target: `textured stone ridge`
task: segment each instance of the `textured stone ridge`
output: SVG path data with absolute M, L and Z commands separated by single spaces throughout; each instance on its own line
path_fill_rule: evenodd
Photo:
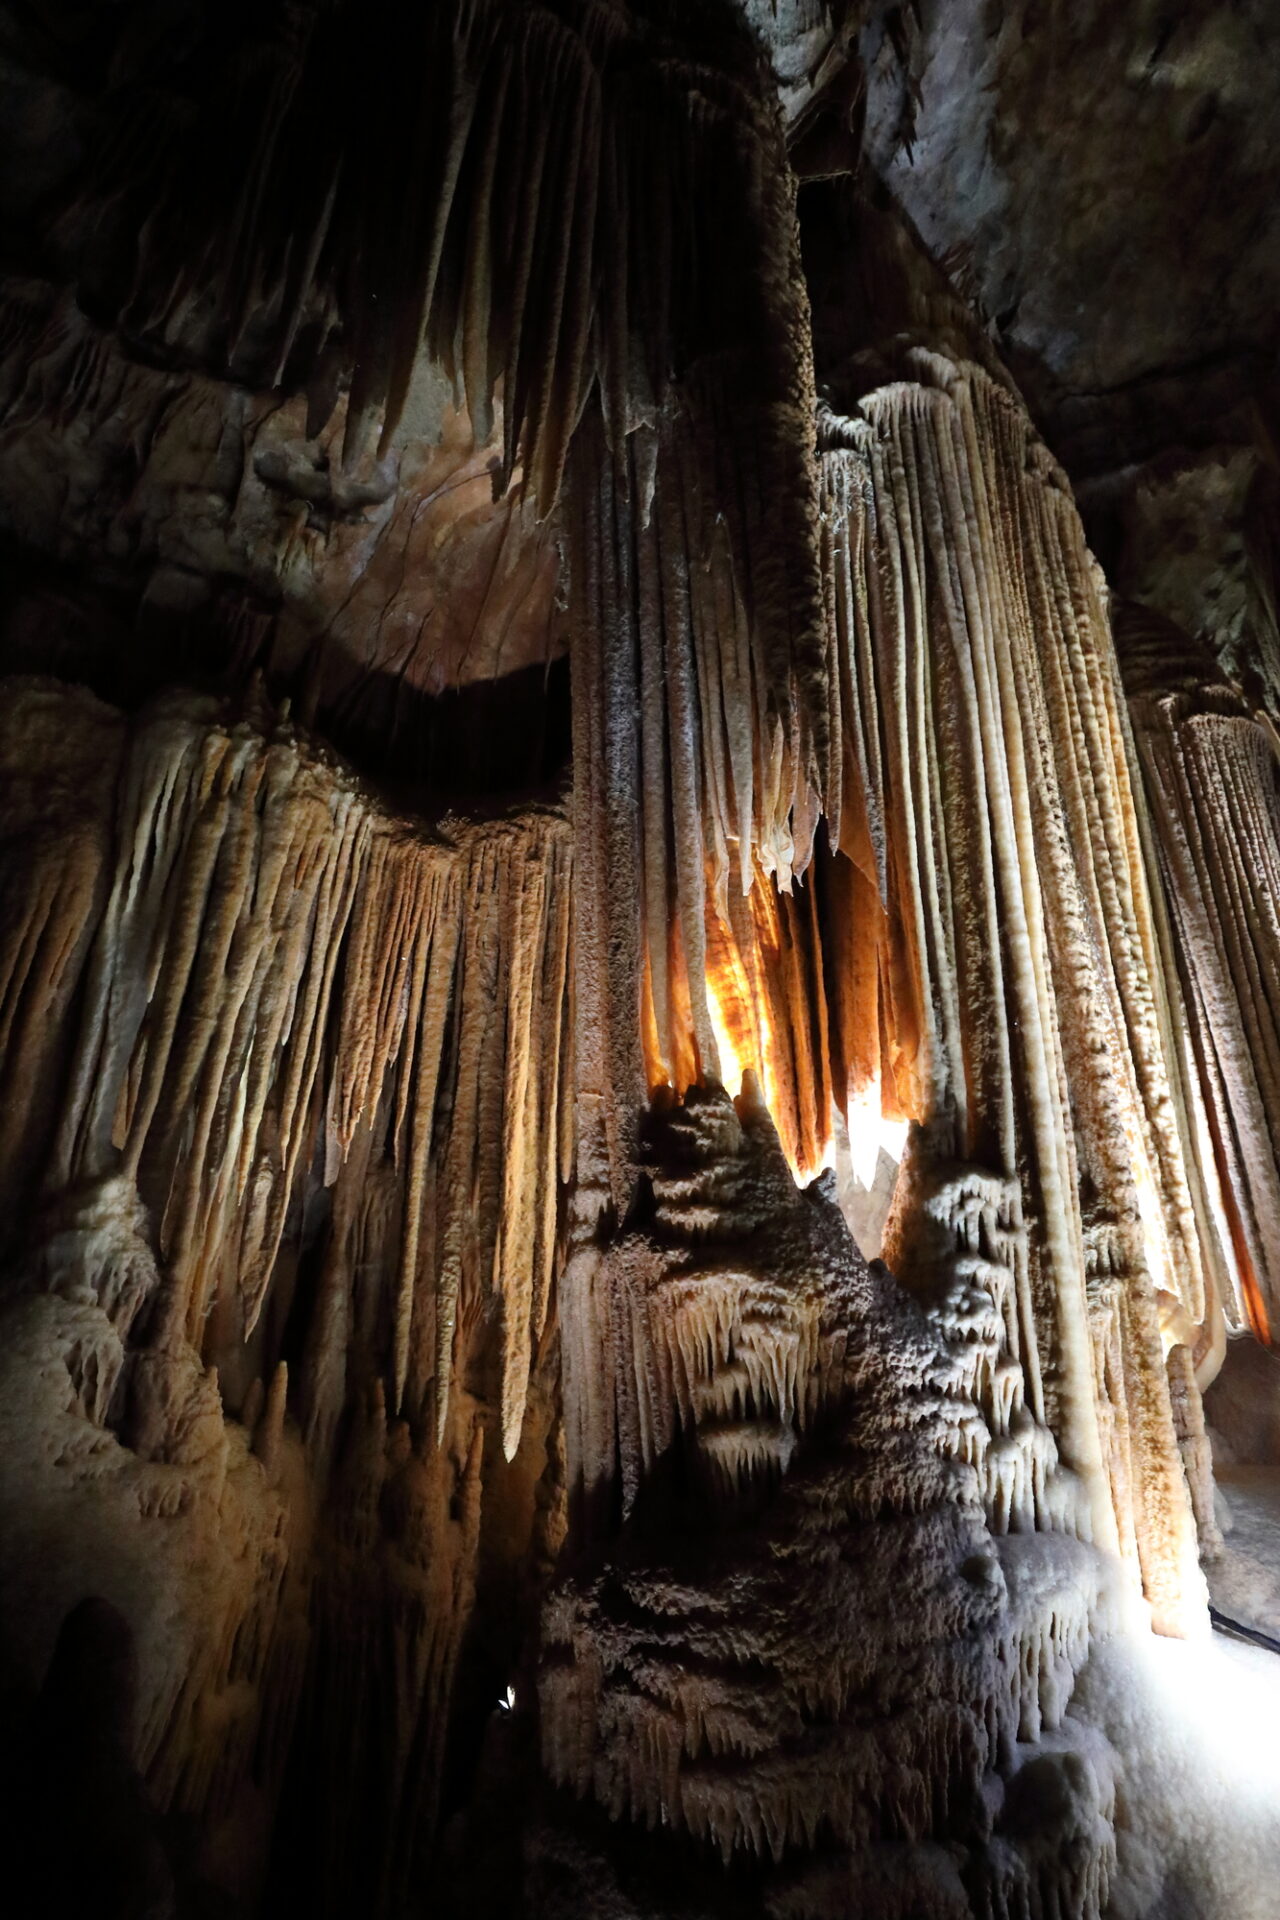
M 1019 1853 L 1016 1821 L 993 1835 L 992 1818 L 1026 1741 L 1061 1726 L 1094 1619 L 1101 1565 L 1093 1549 L 1061 1533 L 994 1541 L 985 1524 L 977 1473 L 957 1458 L 956 1429 L 977 1414 L 937 1326 L 881 1267 L 863 1263 L 823 1180 L 797 1190 L 766 1112 L 750 1084 L 735 1105 L 715 1089 L 655 1112 L 647 1151 L 653 1210 L 606 1251 L 613 1285 L 647 1326 L 655 1404 L 679 1407 L 679 1424 L 656 1442 L 622 1533 L 554 1590 L 545 1608 L 540 1693 L 544 1763 L 557 1785 L 655 1833 L 685 1832 L 719 1852 L 729 1870 L 742 1853 L 762 1860 L 742 1913 L 835 1914 L 866 1890 L 896 1883 L 900 1899 L 922 1901 L 938 1875 L 937 1843 L 962 1835 L 967 1844 L 944 1876 L 955 1911 L 1007 1911 L 1027 1892 L 1040 1913 L 1039 1874 L 1054 1867 Z M 1107 1895 L 1109 1784 L 1078 1758 L 1097 1790 L 1089 1864 L 1078 1863 L 1079 1913 L 1098 1914 Z M 662 1846 L 655 1841 L 653 1865 L 626 1890 L 638 1913 L 663 1885 Z

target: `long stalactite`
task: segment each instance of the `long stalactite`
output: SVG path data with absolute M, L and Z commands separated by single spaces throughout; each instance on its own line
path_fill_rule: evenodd
M 1026 1372 L 1030 1404 L 1092 1487 L 1094 1534 L 1136 1558 L 1158 1618 L 1173 1626 L 1202 1603 L 1194 1530 L 1166 1383 L 1157 1294 L 1172 1294 L 1195 1322 L 1204 1318 L 1204 1288 L 1172 1034 L 1134 804 L 1125 714 L 1101 590 L 1069 493 L 1016 402 L 984 372 L 909 353 L 909 381 L 872 393 L 823 459 L 837 609 L 855 737 L 844 764 L 881 770 L 881 784 L 851 793 L 850 855 L 862 859 L 883 835 L 884 866 L 871 869 L 894 941 L 911 956 L 912 994 L 888 1068 L 899 1087 L 909 1058 L 919 1160 L 976 1164 L 1017 1183 L 1008 1201 L 1014 1272 L 1007 1319 L 1010 1353 Z M 909 1199 L 886 1255 L 905 1274 L 911 1266 Z M 881 966 L 882 991 L 894 991 L 891 966 Z
M 1274 907 L 1280 835 L 1274 730 L 1226 679 L 1206 648 L 1148 609 L 1128 605 L 1118 621 L 1121 659 L 1142 772 L 1150 800 L 1154 862 L 1169 901 L 1177 970 L 1187 1006 L 1193 1052 L 1211 1138 L 1211 1159 L 1226 1215 L 1226 1236 L 1234 1256 L 1233 1284 L 1222 1288 L 1219 1308 L 1269 1341 L 1280 1310 L 1272 1251 L 1280 1210 L 1274 1142 L 1277 1122 L 1276 927 Z
M 432 400 L 414 384 L 424 366 L 444 367 L 484 446 L 500 389 L 503 449 L 494 488 L 518 482 L 543 516 L 556 506 L 581 422 L 593 471 L 599 428 L 624 466 L 632 436 L 678 414 L 676 462 L 658 506 L 721 515 L 752 624 L 749 674 L 770 781 L 755 797 L 760 844 L 781 861 L 791 801 L 810 814 L 825 776 L 821 632 L 813 507 L 813 388 L 807 305 L 778 103 L 760 47 L 728 0 L 613 8 L 591 0 L 472 0 L 458 8 L 364 8 L 313 1 L 267 9 L 246 42 L 208 28 L 160 83 L 143 47 L 122 49 L 102 110 L 104 136 L 69 190 L 62 218 L 70 244 L 79 240 L 83 302 L 151 356 L 210 366 L 264 387 L 307 387 L 310 437 L 321 432 L 346 381 L 344 463 L 391 456 L 406 431 L 433 437 Z M 399 45 L 392 68 L 352 69 L 352 47 Z M 749 736 L 731 710 L 739 754 Z
M 42 1196 L 6 1288 L 6 1529 L 63 1528 L 88 1498 L 98 1518 L 31 1562 L 46 1591 L 94 1579 L 135 1624 L 143 1684 L 139 1759 L 156 1802 L 216 1823 L 248 1777 L 278 1796 L 304 1677 L 309 1739 L 322 1765 L 379 1738 L 380 1715 L 394 1710 L 401 1731 L 378 1767 L 387 1902 L 417 1861 L 439 1789 L 454 1671 L 473 1605 L 491 1444 L 511 1462 L 524 1436 L 531 1365 L 547 1342 L 572 1153 L 571 845 L 564 813 L 552 806 L 426 832 L 405 822 L 283 719 L 238 717 L 195 695 L 170 698 L 130 719 L 74 688 L 9 682 L 1 804 L 10 834 L 28 829 L 5 903 L 2 1021 L 33 1089 L 0 1169 L 12 1221 L 31 1215 L 19 1187 L 42 1164 Z M 9 1592 L 5 1630 L 37 1668 L 49 1622 Z M 32 737 L 58 744 L 66 776 L 33 786 L 22 771 Z M 360 1864 L 337 1834 L 326 1854 L 331 1899 L 359 1884 Z M 363 1650 L 355 1667 L 326 1665 L 354 1632 Z M 43 1337 L 48 1363 L 23 1370 Z
M 126 730 L 104 715 L 120 755 L 112 842 L 76 897 L 81 923 L 62 926 L 65 909 L 40 883 L 60 855 L 56 840 L 39 856 L 27 916 L 11 923 L 5 1017 L 27 1023 L 46 1016 L 70 947 L 83 958 L 80 1014 L 46 1185 L 53 1195 L 111 1176 L 136 1182 L 154 1210 L 166 1280 L 163 1320 L 174 1333 L 211 1352 L 251 1341 L 276 1271 L 291 1209 L 313 1169 L 332 1188 L 360 1135 L 372 1134 L 370 1173 L 389 1163 L 403 1190 L 384 1370 L 389 1405 L 446 1418 L 460 1322 L 494 1299 L 503 1321 L 503 1437 L 509 1456 L 519 1441 L 531 1347 L 546 1321 L 557 1240 L 557 1194 L 572 1164 L 564 1107 L 571 858 L 564 821 L 552 810 L 479 826 L 454 822 L 433 840 L 401 825 L 284 727 L 272 734 L 222 719 L 207 702 L 165 702 Z M 58 702 L 56 690 L 38 685 L 13 693 L 16 724 Z
M 1192 1512 L 1166 1374 L 1162 1323 L 1199 1326 L 1206 1316 L 1200 1229 L 1187 1162 L 1194 1150 L 1134 796 L 1131 745 L 1102 592 L 1070 495 L 1017 402 L 984 372 L 914 352 L 906 380 L 868 395 L 850 423 L 827 416 L 822 487 L 831 660 L 828 736 L 841 744 L 824 829 L 830 850 L 804 876 L 807 911 L 783 894 L 771 910 L 734 911 L 700 824 L 698 761 L 678 775 L 679 685 L 669 649 L 715 615 L 714 566 L 679 591 L 678 623 L 647 587 L 635 496 L 607 468 L 587 613 L 607 633 L 595 682 L 580 681 L 579 716 L 614 715 L 611 733 L 578 737 L 584 837 L 617 820 L 628 851 L 601 851 L 599 873 L 636 876 L 615 898 L 642 900 L 641 933 L 600 943 L 616 973 L 604 997 L 622 1016 L 627 1061 L 615 1060 L 610 1086 L 675 1085 L 722 1073 L 707 991 L 718 975 L 743 1042 L 741 1062 L 769 1077 L 791 1139 L 798 1164 L 816 1166 L 829 1123 L 833 1064 L 840 1104 L 867 1094 L 916 1123 L 886 1256 L 905 1279 L 937 1262 L 914 1249 L 928 1211 L 916 1200 L 948 1168 L 956 1179 L 958 1251 L 970 1167 L 1000 1184 L 985 1235 L 1009 1267 L 1000 1302 L 1009 1359 L 1025 1380 L 1026 1417 L 1062 1450 L 1088 1488 L 1086 1531 L 1126 1553 L 1164 1624 L 1193 1620 L 1203 1603 Z M 691 825 L 688 845 L 654 849 L 644 798 L 665 774 Z M 786 962 L 769 923 L 797 933 L 808 1016 L 787 1018 Z M 695 740 L 720 713 L 706 671 L 688 672 Z M 652 650 L 664 701 L 651 720 L 628 675 Z M 753 862 L 747 900 L 771 898 L 777 882 Z M 714 648 L 725 685 L 734 631 L 721 626 Z M 653 1037 L 647 1071 L 634 1038 L 638 1023 Z M 755 999 L 737 983 L 755 977 L 772 985 Z

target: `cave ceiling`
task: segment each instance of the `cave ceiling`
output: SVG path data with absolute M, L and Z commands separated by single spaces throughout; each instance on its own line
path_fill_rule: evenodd
M 119 691 L 115 657 L 105 660 L 101 606 L 106 602 L 138 693 L 161 678 L 156 652 L 185 651 L 192 672 L 258 669 L 351 751 L 407 739 L 440 695 L 472 689 L 459 705 L 481 784 L 493 773 L 475 689 L 516 676 L 522 712 L 552 663 L 564 655 L 555 533 L 534 502 L 498 497 L 510 452 L 500 411 L 477 428 L 423 363 L 402 403 L 395 433 L 356 475 L 350 471 L 351 408 L 325 351 L 333 307 L 297 318 L 286 381 L 251 329 L 225 344 L 196 300 L 155 327 L 114 288 L 126 213 L 100 158 L 125 132 L 164 155 L 186 120 L 207 110 L 229 48 L 261 31 L 241 9 L 74 5 L 0 7 L 0 265 L 6 278 L 0 385 L 10 421 L 4 444 L 3 522 L 25 557 L 9 567 L 3 622 L 12 664 L 21 666 L 52 646 L 92 684 Z M 1205 548 L 1196 581 L 1209 574 L 1242 599 L 1239 552 L 1258 418 L 1271 419 L 1280 289 L 1280 69 L 1270 56 L 1269 1 L 1052 7 L 1031 0 L 740 0 L 777 77 L 802 217 L 824 246 L 835 182 L 890 209 L 892 246 L 919 253 L 905 278 L 932 272 L 951 305 L 965 352 L 1008 369 L 1073 480 L 1094 542 L 1121 584 L 1194 628 L 1199 622 L 1185 592 L 1146 577 L 1143 514 Z M 405 172 L 409 151 L 395 131 L 397 93 L 384 79 L 384 154 L 371 53 L 350 91 L 368 179 Z M 821 384 L 851 347 L 843 281 L 834 292 L 843 333 L 824 332 L 822 272 L 809 271 Z M 1127 487 L 1124 538 L 1116 530 L 1116 474 L 1147 477 L 1155 462 L 1157 505 L 1134 507 Z M 554 767 L 559 743 L 510 756 L 518 765 L 504 784 L 537 784 Z M 1186 534 L 1185 497 L 1211 496 L 1215 509 Z M 146 222 L 138 242 L 144 282 L 147 257 L 166 246 Z M 59 568 L 56 592 L 30 568 L 34 552 Z
M 1280 285 L 1280 70 L 1275 59 L 1276 12 L 1268 0 L 1231 4 L 1085 1 L 1069 6 L 1026 0 L 931 0 L 835 9 L 818 18 L 812 5 L 746 0 L 748 12 L 770 42 L 793 132 L 801 139 L 820 117 L 862 125 L 861 155 L 983 321 L 1074 479 L 1222 432 L 1223 414 L 1240 413 L 1274 370 Z M 828 141 L 828 165 L 842 160 Z

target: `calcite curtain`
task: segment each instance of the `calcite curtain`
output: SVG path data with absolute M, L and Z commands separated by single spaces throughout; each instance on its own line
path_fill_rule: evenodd
M 545 1323 L 556 1255 L 558 1187 L 571 1173 L 567 1032 L 571 855 L 564 820 L 551 811 L 425 837 L 380 811 L 341 770 L 282 730 L 272 737 L 197 702 L 171 702 L 134 722 L 53 685 L 32 683 L 11 699 L 6 722 L 10 765 L 20 767 L 34 729 L 72 765 L 94 736 L 103 816 L 77 819 L 72 791 L 11 883 L 25 894 L 26 914 L 13 916 L 3 1015 L 17 1058 L 31 1060 L 28 1100 L 38 1099 L 58 1013 L 70 1031 L 67 1083 L 44 1181 L 53 1195 L 110 1177 L 140 1184 L 155 1210 L 167 1282 L 159 1338 L 171 1332 L 243 1368 L 236 1351 L 253 1340 L 302 1176 L 318 1169 L 325 1188 L 354 1187 L 337 1211 L 348 1235 L 393 1234 L 383 1361 L 388 1404 L 430 1409 L 438 1432 L 444 1432 L 459 1324 L 490 1294 L 501 1304 L 505 1446 L 518 1445 L 532 1345 Z M 319 1289 L 317 1340 L 308 1358 L 319 1421 L 333 1366 L 344 1367 L 353 1303 L 332 1297 L 337 1274 Z M 30 1113 L 15 1109 L 6 1143 L 10 1155 L 31 1154 Z
M 13 1077 L 3 1142 L 6 1189 L 37 1191 L 36 1252 L 11 1248 L 4 1523 L 19 1563 L 69 1596 L 86 1579 L 136 1622 L 145 1650 L 138 1756 L 159 1805 L 220 1818 L 250 1775 L 276 1796 L 303 1685 L 358 1633 L 362 1654 L 306 1696 L 317 1753 L 369 1752 L 390 1896 L 431 1830 L 456 1660 L 474 1601 L 485 1470 L 483 1410 L 491 1398 L 508 1460 L 522 1442 L 531 1359 L 546 1335 L 572 1151 L 571 840 L 563 813 L 551 807 L 426 831 L 386 810 L 347 770 L 270 713 L 239 717 L 193 695 L 171 698 L 131 719 L 77 689 L 42 681 L 10 685 L 0 736 L 7 863 L 0 1024 Z M 34 1661 L 51 1620 L 10 1590 L 6 1626 Z M 64 1528 L 69 1549 L 50 1564 L 41 1528 Z M 384 1753 L 379 1718 L 393 1697 L 400 1731 Z M 334 1890 L 355 1863 L 334 1831 Z
M 1093 1528 L 1140 1556 L 1147 1593 L 1170 1622 L 1199 1594 L 1195 1539 L 1165 1380 L 1157 1295 L 1172 1295 L 1196 1324 L 1205 1316 L 1200 1240 L 1188 1182 L 1185 1104 L 1144 865 L 1125 714 L 1101 589 L 1069 492 L 1014 399 L 982 372 L 915 355 L 912 381 L 874 393 L 823 461 L 833 594 L 851 698 L 852 858 L 880 844 L 884 863 L 864 876 L 878 885 L 888 936 L 910 954 L 910 997 L 899 1016 L 891 958 L 870 978 L 888 1006 L 889 1075 L 919 1121 L 921 1161 L 957 1159 L 1016 1182 L 1006 1216 L 1014 1274 L 1008 1309 L 1009 1350 L 1025 1371 L 1031 1409 L 1048 1424 L 1091 1489 Z M 888 1258 L 909 1271 L 912 1225 L 907 1204 Z
M 1161 1314 L 1195 1328 L 1206 1319 L 1202 1242 L 1218 1257 L 1194 1170 L 1187 1090 L 1144 859 L 1144 815 L 1102 588 L 1068 490 L 1015 398 L 983 372 L 918 352 L 907 357 L 909 379 L 866 396 L 855 420 L 825 416 L 821 498 L 829 660 L 824 735 L 836 744 L 821 850 L 801 875 L 769 873 L 711 799 L 694 816 L 720 822 L 715 835 L 695 831 L 664 860 L 665 825 L 635 829 L 664 774 L 689 803 L 716 790 L 708 726 L 752 738 L 731 625 L 720 620 L 716 564 L 643 559 L 665 522 L 634 535 L 636 476 L 608 476 L 582 564 L 599 596 L 581 614 L 580 710 L 612 716 L 596 747 L 580 733 L 579 766 L 601 770 L 587 790 L 581 833 L 619 821 L 599 871 L 634 875 L 642 928 L 596 948 L 612 970 L 603 999 L 622 1015 L 622 1044 L 601 1086 L 686 1081 L 721 1070 L 706 993 L 720 983 L 743 1063 L 765 1080 L 795 1161 L 815 1167 L 829 1133 L 832 1091 L 842 1106 L 871 1089 L 886 1109 L 916 1122 L 887 1252 L 900 1277 L 925 1284 L 940 1249 L 914 1245 L 953 1176 L 957 1251 L 981 1190 L 982 1258 L 1001 1270 L 999 1307 L 1026 1447 L 1060 1447 L 1085 1488 L 1077 1524 L 1130 1556 L 1161 1619 L 1171 1626 L 1203 1604 L 1192 1510 L 1166 1374 Z M 605 603 L 632 608 L 608 653 L 595 645 Z M 730 885 L 719 853 L 736 839 L 739 860 Z M 640 551 L 635 574 L 599 557 Z M 642 1061 L 636 1026 L 654 1036 Z
M 1274 905 L 1280 848 L 1275 731 L 1224 678 L 1211 656 L 1169 622 L 1143 608 L 1127 607 L 1119 623 L 1122 663 L 1142 770 L 1151 804 L 1156 864 L 1171 908 L 1175 962 L 1186 1002 L 1193 1050 L 1211 1130 L 1211 1155 L 1220 1183 L 1235 1271 L 1222 1298 L 1233 1319 L 1269 1339 L 1279 1312 L 1273 1253 L 1280 1214 L 1274 1141 L 1280 1114 L 1280 1087 L 1277 1083 L 1277 925 Z

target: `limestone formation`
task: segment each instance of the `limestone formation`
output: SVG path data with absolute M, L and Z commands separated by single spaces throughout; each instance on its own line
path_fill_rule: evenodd
M 1259 315 L 1274 312 L 1265 80 L 1252 5 L 1179 19 L 853 0 L 270 0 L 259 6 L 58 0 L 0 9 L 0 671 L 0 1677 L 6 1720 L 5 1853 L 45 1914 L 488 1916 L 589 1920 L 1270 1920 L 1280 1831 L 1185 1757 L 1213 1686 L 1150 1706 L 1153 1634 L 1200 1672 L 1214 1611 L 1265 1642 L 1275 1610 L 1266 1544 L 1280 1403 L 1265 1352 L 1280 1319 L 1280 839 L 1275 392 Z M 1153 167 L 1206 207 L 1198 142 L 1237 193 L 1215 234 L 1160 227 Z M 1126 228 L 1114 156 L 1131 93 L 1137 191 Z

